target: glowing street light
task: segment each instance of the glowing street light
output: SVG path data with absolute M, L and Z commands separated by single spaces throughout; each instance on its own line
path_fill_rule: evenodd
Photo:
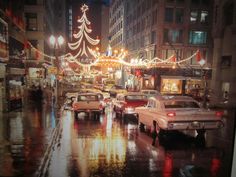
M 56 61 L 57 74 L 58 76 L 59 62 L 58 56 L 58 52 L 57 50 L 64 44 L 64 40 L 63 36 L 60 35 L 58 36 L 51 35 L 49 38 L 49 42 L 50 44 L 53 48 Z M 56 78 L 55 95 L 55 105 L 58 106 L 58 87 L 59 89 L 58 84 L 58 78 Z

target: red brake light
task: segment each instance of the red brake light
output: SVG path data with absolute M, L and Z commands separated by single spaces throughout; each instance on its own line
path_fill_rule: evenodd
M 216 111 L 215 114 L 218 118 L 219 117 L 223 116 L 223 112 L 221 111 Z
M 167 115 L 169 117 L 175 117 L 176 115 L 176 113 L 174 112 L 168 112 Z

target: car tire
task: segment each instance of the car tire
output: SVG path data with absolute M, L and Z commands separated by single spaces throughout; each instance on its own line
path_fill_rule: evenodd
M 99 120 L 100 114 L 100 112 L 94 112 L 94 116 L 93 114 L 94 118 L 94 120 Z
M 145 132 L 145 125 L 144 124 L 140 122 L 139 126 L 140 132 Z

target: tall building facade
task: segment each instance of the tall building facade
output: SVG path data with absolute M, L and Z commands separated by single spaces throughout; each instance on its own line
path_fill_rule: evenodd
M 124 1 L 122 0 L 112 0 L 110 5 L 109 20 L 109 36 L 110 34 L 109 40 L 111 47 L 115 49 L 120 49 L 124 47 L 124 20 L 125 16 L 124 11 Z
M 212 13 L 213 1 L 209 0 L 205 1 L 201 0 L 154 0 L 150 1 L 140 0 L 123 0 L 124 8 L 124 39 L 125 47 L 128 51 L 127 59 L 151 60 L 157 57 L 163 59 L 167 59 L 175 54 L 176 62 L 186 59 L 186 61 L 178 65 L 173 69 L 173 65 L 164 63 L 158 65 L 154 68 L 150 69 L 145 68 L 141 69 L 137 69 L 132 71 L 138 81 L 134 84 L 139 83 L 139 88 L 150 88 L 159 90 L 162 93 L 184 94 L 196 89 L 204 91 L 206 83 L 203 78 L 205 78 L 208 84 L 210 83 L 212 58 L 212 40 L 211 35 Z M 196 57 L 188 58 L 199 50 L 205 62 L 204 66 L 201 66 L 198 62 Z
M 23 52 L 24 48 L 24 37 L 25 33 L 24 22 L 24 16 L 23 12 L 24 8 L 23 1 L 19 1 L 15 2 L 11 1 L 1 1 L 0 4 L 0 41 L 1 45 L 0 52 L 0 67 L 1 71 L 0 82 L 0 98 L 1 96 L 0 105 L 0 111 L 10 111 L 22 107 L 23 97 L 23 91 L 25 87 L 25 69 Z
M 213 59 L 214 57 L 213 65 L 212 80 L 211 87 L 216 98 L 216 100 L 223 100 L 226 91 L 227 93 L 228 91 L 229 103 L 235 105 L 236 103 L 236 90 L 234 89 L 236 86 L 236 77 L 235 72 L 236 64 L 235 59 L 236 61 L 236 53 L 235 49 L 236 45 L 236 2 L 232 0 L 222 0 L 224 1 L 215 0 L 214 9 L 214 16 L 212 32 L 214 41 Z

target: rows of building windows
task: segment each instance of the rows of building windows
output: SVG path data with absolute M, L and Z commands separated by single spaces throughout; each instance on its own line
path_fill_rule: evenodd
M 121 34 L 119 35 L 113 39 L 112 38 L 111 45 L 111 46 L 115 46 L 122 42 L 123 38 L 123 35 Z
M 123 2 L 123 0 L 115 0 L 117 1 L 112 1 L 111 7 L 112 5 L 112 10 L 110 12 L 110 19 L 112 16 L 112 14 L 116 14 L 115 13 L 119 7 L 120 7 Z M 114 3 L 114 4 L 113 5 L 113 3 Z
M 135 41 L 132 37 L 131 40 L 128 41 L 127 46 L 128 50 L 136 50 L 145 46 L 150 46 L 148 45 L 155 44 L 157 42 L 157 38 L 156 31 L 153 31 L 147 34 L 145 34 L 141 36 L 137 36 L 135 39 Z
M 165 8 L 165 22 L 173 23 L 173 22 L 177 23 L 181 23 L 181 25 L 184 21 L 184 9 L 182 8 L 176 8 L 169 7 Z
M 29 31 L 37 31 L 38 29 L 38 28 L 37 13 L 25 13 L 26 25 L 26 30 Z
M 208 12 L 207 10 L 203 10 L 193 9 L 195 10 L 191 10 L 190 15 L 190 21 L 192 24 L 200 22 L 202 24 L 207 24 L 209 23 L 208 19 L 209 20 L 208 16 Z
M 184 23 L 184 10 L 183 8 L 179 8 L 167 7 L 165 9 L 165 22 L 171 23 L 182 24 Z M 194 9 L 190 11 L 190 16 L 189 20 L 192 24 L 200 22 L 202 24 L 207 24 L 209 23 L 208 12 L 207 10 L 202 10 Z
M 121 17 L 123 13 L 121 8 L 116 14 L 117 15 L 113 14 L 111 19 L 110 22 L 110 26 L 113 26 Z
M 181 29 L 164 29 L 163 40 L 164 43 L 171 43 L 169 44 L 178 43 L 183 43 L 183 30 Z M 188 42 L 189 44 L 198 45 L 202 45 L 207 44 L 207 32 L 205 31 L 191 30 L 190 32 L 189 30 L 189 35 Z
M 119 23 L 115 26 L 114 27 L 110 33 L 111 36 L 113 36 L 123 28 L 123 23 L 121 20 L 120 23 Z

